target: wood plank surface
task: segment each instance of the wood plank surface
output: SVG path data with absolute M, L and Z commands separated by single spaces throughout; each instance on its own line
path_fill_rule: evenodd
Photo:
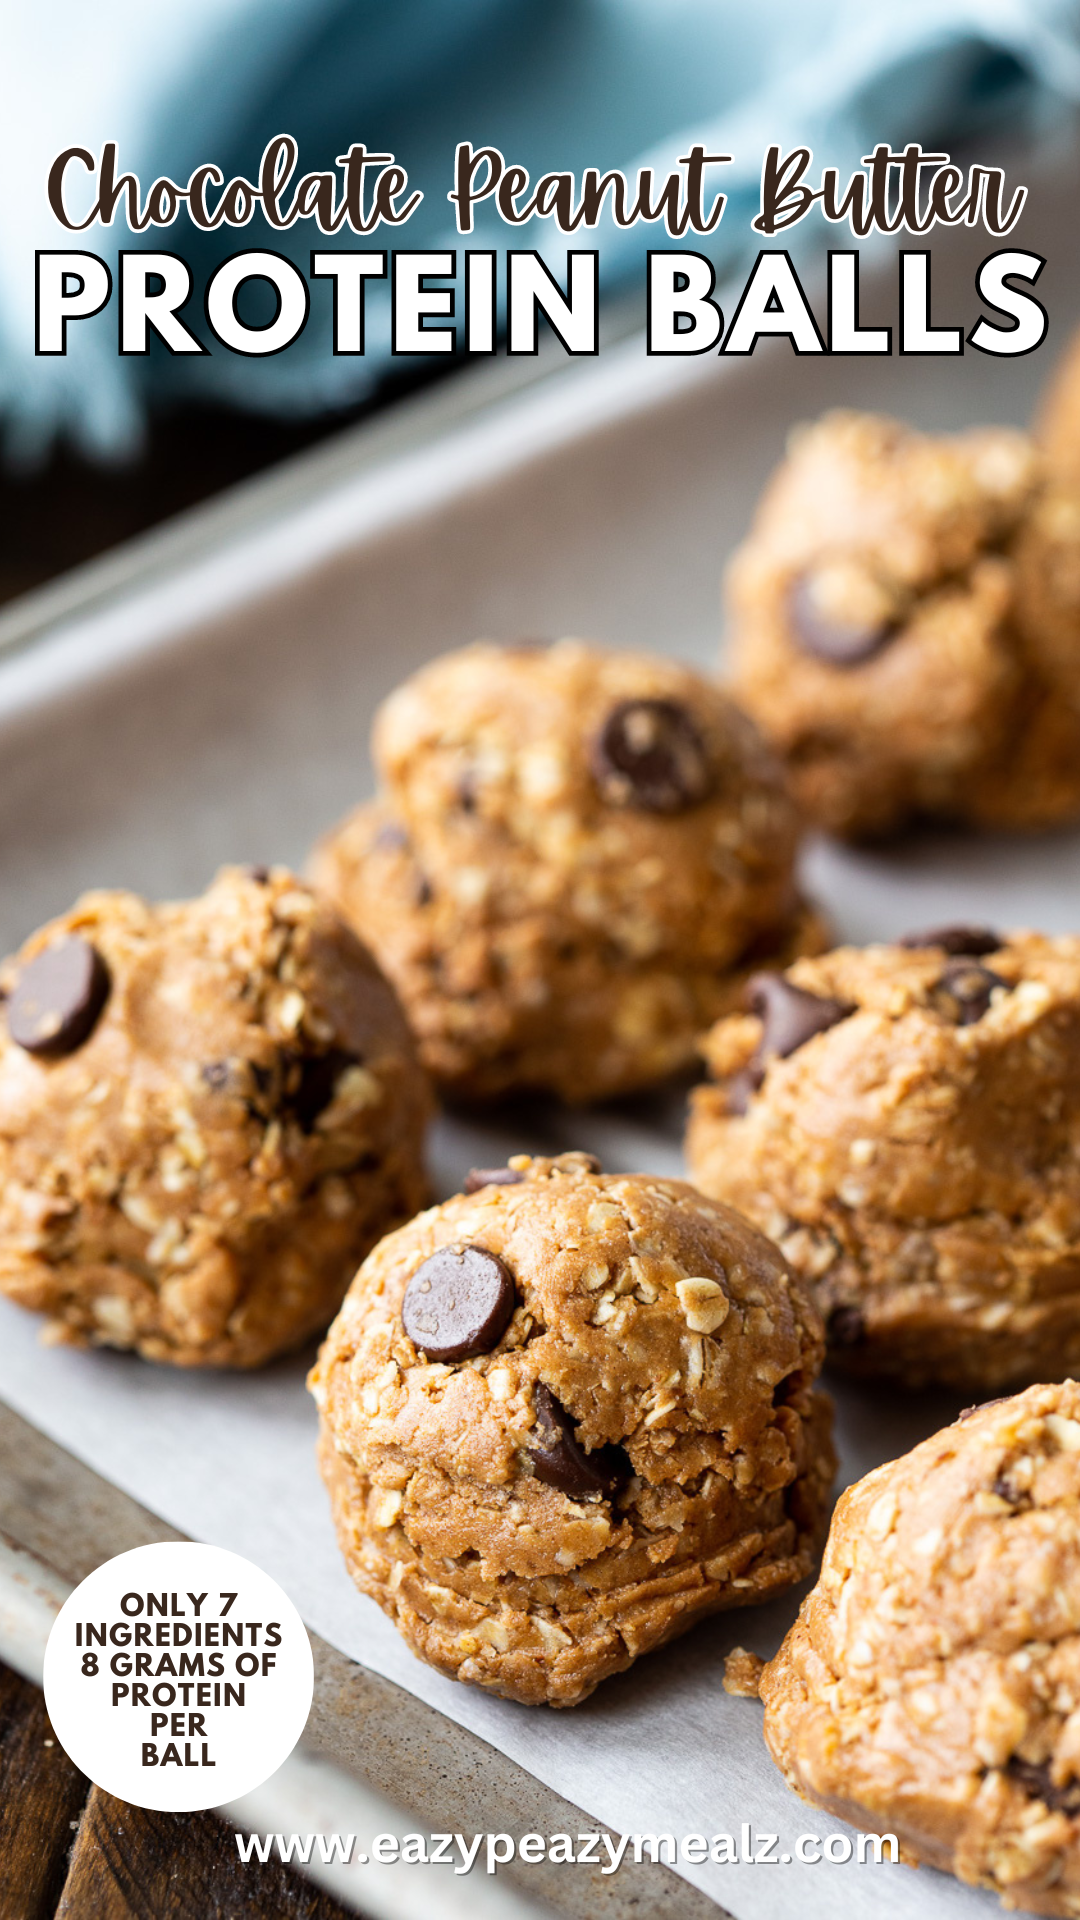
M 353 1920 L 335 1901 L 281 1863 L 240 1862 L 233 1830 L 211 1813 L 175 1815 L 135 1809 L 91 1786 L 55 1741 L 40 1690 L 0 1665 L 0 1920 Z
M 232 1830 L 212 1814 L 172 1814 L 135 1809 L 92 1787 L 80 1821 L 67 1877 L 56 1913 L 56 1920 L 242 1920 L 349 1920 L 343 1909 L 317 1888 L 280 1864 L 241 1863 Z
M 40 1690 L 0 1666 L 0 1913 L 4 1920 L 51 1920 L 63 1887 L 75 1828 L 88 1792 L 88 1783 L 54 1739 Z

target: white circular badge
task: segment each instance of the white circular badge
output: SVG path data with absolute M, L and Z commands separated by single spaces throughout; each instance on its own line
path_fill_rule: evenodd
M 64 1604 L 49 1635 L 44 1664 L 44 1694 L 55 1734 L 72 1761 L 100 1788 L 138 1807 L 177 1812 L 204 1810 L 244 1795 L 269 1778 L 293 1749 L 305 1726 L 313 1696 L 313 1659 L 306 1629 L 293 1603 L 271 1577 L 243 1557 L 212 1546 L 179 1542 L 146 1545 L 111 1559 L 84 1580 Z

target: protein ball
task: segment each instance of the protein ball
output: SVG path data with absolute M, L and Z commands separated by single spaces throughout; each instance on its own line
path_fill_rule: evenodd
M 731 562 L 726 584 L 732 687 L 782 758 L 797 797 L 809 816 L 834 833 L 854 837 L 892 834 L 920 816 L 1008 824 L 1012 816 L 1003 794 L 1038 691 L 1038 670 L 1019 616 L 1020 563 L 1015 550 L 1040 497 L 1040 461 L 1031 440 L 1011 429 L 990 427 L 953 435 L 927 435 L 883 417 L 844 410 L 797 429 L 759 505 L 750 533 Z M 1072 806 L 1080 806 L 1080 774 L 1075 774 Z
M 773 1246 L 730 1208 L 710 1202 L 685 1184 L 641 1175 L 603 1176 L 587 1155 L 513 1160 L 516 1181 L 493 1180 L 426 1212 L 376 1247 L 357 1275 L 310 1378 L 321 1416 L 321 1460 L 343 1553 L 356 1584 L 390 1615 L 414 1652 L 446 1674 L 524 1702 L 573 1705 L 601 1681 L 716 1609 L 753 1604 L 805 1577 L 813 1562 L 833 1471 L 828 1402 L 813 1390 L 823 1348 L 821 1323 L 807 1293 Z M 450 1300 L 453 1323 L 432 1324 Z
M 816 950 L 824 941 L 820 924 L 798 899 L 794 877 L 798 824 L 777 763 L 750 722 L 715 685 L 682 665 L 564 640 L 550 647 L 479 644 L 431 663 L 390 697 L 375 720 L 374 752 L 381 783 L 379 798 L 348 818 L 316 851 L 312 872 L 373 949 L 401 996 L 430 1072 L 451 1095 L 472 1100 L 538 1087 L 579 1103 L 651 1084 L 690 1062 L 696 1035 L 732 1000 L 747 968 Z
M 843 949 L 797 964 L 739 1014 L 722 1019 L 702 1043 L 714 1082 L 694 1091 L 686 1146 L 690 1175 L 703 1191 L 739 1207 L 775 1239 L 811 1288 L 825 1319 L 832 1358 L 847 1371 L 988 1392 L 1066 1375 L 1080 1368 L 1080 939 L 957 926 L 930 929 L 895 944 Z
M 429 1105 L 426 1081 L 394 994 L 357 938 L 332 909 L 286 871 L 231 868 L 195 901 L 154 906 L 128 892 L 94 892 L 40 932 L 0 972 L 0 1289 L 23 1307 L 46 1314 L 50 1339 L 133 1348 L 148 1359 L 182 1365 L 254 1367 L 325 1328 L 366 1250 L 425 1201 L 422 1146 Z
M 1069 1381 L 968 1410 L 959 1421 L 851 1487 L 838 1502 L 817 1584 L 776 1656 L 759 1677 L 766 1743 L 789 1784 L 804 1799 L 870 1832 L 896 1834 L 908 1864 L 925 1863 L 998 1894 L 1007 1908 L 1071 1917 L 1080 1911 L 1080 1650 L 1076 1603 L 1080 1571 L 1080 1387 Z

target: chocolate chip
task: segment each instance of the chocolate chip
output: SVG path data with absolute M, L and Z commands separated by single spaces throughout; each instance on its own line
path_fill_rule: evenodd
M 499 1168 L 472 1168 L 466 1177 L 462 1190 L 465 1195 L 476 1193 L 489 1186 L 518 1184 L 522 1182 L 525 1176 L 522 1172 L 507 1166 Z
M 787 1058 L 818 1033 L 826 1031 L 846 1018 L 856 1009 L 850 1004 L 800 988 L 778 973 L 764 972 L 752 976 L 747 987 L 747 997 L 750 1008 L 763 1021 L 763 1030 L 757 1053 L 762 1064 L 772 1057 Z
M 1006 1764 L 1004 1771 L 1007 1776 L 1015 1780 L 1029 1798 L 1040 1801 L 1050 1810 L 1073 1814 L 1080 1812 L 1080 1781 L 1073 1779 L 1061 1787 L 1052 1783 L 1050 1762 L 1034 1763 L 1013 1755 Z
M 111 982 L 105 962 L 90 942 L 77 934 L 62 937 L 32 959 L 23 967 L 7 1007 L 9 1037 L 28 1053 L 49 1059 L 73 1052 L 88 1039 L 109 997 Z
M 893 638 L 898 629 L 898 622 L 889 619 L 867 620 L 854 618 L 847 620 L 825 613 L 814 595 L 812 575 L 804 572 L 792 582 L 788 595 L 788 613 L 798 641 L 803 650 L 828 664 L 842 668 L 854 667 L 873 657 Z
M 911 950 L 937 948 L 952 956 L 980 956 L 999 950 L 1003 943 L 1000 935 L 989 928 L 955 925 L 935 928 L 903 936 L 897 943 L 902 949 Z
M 761 1086 L 769 1059 L 788 1057 L 818 1033 L 826 1031 L 856 1010 L 852 1005 L 799 988 L 777 972 L 763 972 L 752 975 L 747 984 L 746 997 L 749 1009 L 762 1020 L 762 1034 L 754 1054 L 744 1067 L 727 1081 L 725 1091 L 728 1112 L 738 1117 L 746 1113 L 752 1095 Z
M 261 885 L 266 885 L 270 879 L 270 870 L 266 865 L 249 864 L 244 870 L 249 878 L 255 883 Z
M 332 1101 L 340 1075 L 349 1067 L 362 1064 L 359 1054 L 332 1046 L 325 1053 L 306 1055 L 284 1047 L 264 1063 L 238 1056 L 203 1063 L 199 1073 L 208 1090 L 243 1099 L 252 1118 L 264 1125 L 273 1117 L 292 1118 L 305 1134 L 312 1131 L 320 1115 Z
M 986 1407 L 1004 1403 L 1006 1396 L 999 1396 L 982 1403 L 976 1403 L 961 1410 L 957 1417 L 956 1423 L 962 1423 Z
M 992 1484 L 991 1491 L 1014 1508 L 1030 1508 L 1032 1504 L 1030 1494 L 1018 1488 L 1006 1473 L 999 1473 Z
M 848 1305 L 839 1305 L 829 1313 L 826 1324 L 827 1341 L 829 1346 L 838 1350 L 852 1349 L 862 1343 L 866 1334 L 866 1324 L 863 1314 L 855 1307 Z
M 402 1308 L 402 1322 L 407 1335 L 429 1360 L 446 1362 L 462 1360 L 489 1352 L 498 1344 L 514 1312 L 517 1298 L 513 1276 L 501 1258 L 481 1246 L 443 1247 L 422 1263 L 407 1285 Z
M 748 1065 L 727 1080 L 724 1086 L 724 1092 L 728 1114 L 741 1118 L 747 1111 L 751 1098 L 761 1084 L 764 1074 L 755 1056 Z
M 287 1063 L 280 1105 L 282 1111 L 294 1117 L 303 1132 L 310 1133 L 320 1115 L 332 1101 L 337 1082 L 347 1067 L 361 1064 L 359 1055 L 334 1046 L 324 1054 L 309 1056 L 291 1056 Z
M 539 1382 L 534 1391 L 537 1444 L 527 1450 L 536 1478 L 573 1498 L 601 1495 L 610 1498 L 633 1469 L 623 1449 L 616 1445 L 606 1445 L 587 1454 L 578 1443 L 572 1419 L 547 1386 Z
M 654 813 L 677 813 L 704 800 L 712 783 L 707 751 L 697 727 L 687 710 L 678 702 L 662 699 L 638 699 L 621 701 L 610 712 L 592 746 L 592 771 L 602 796 L 608 803 L 634 806 Z
M 978 1022 L 989 1009 L 993 993 L 998 989 L 1008 990 L 1008 983 L 991 970 L 973 961 L 957 960 L 944 970 L 931 990 L 930 999 L 936 1009 L 958 1026 L 964 1027 Z

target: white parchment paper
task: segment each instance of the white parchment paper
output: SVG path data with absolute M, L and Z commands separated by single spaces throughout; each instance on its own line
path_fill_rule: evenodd
M 122 1354 L 42 1348 L 33 1319 L 0 1302 L 0 1396 L 52 1437 L 185 1533 L 246 1554 L 282 1582 L 311 1628 L 347 1654 L 410 1690 L 496 1746 L 594 1817 L 625 1833 L 739 1833 L 743 1823 L 780 1837 L 777 1852 L 793 1854 L 796 1835 L 849 1831 L 793 1797 L 772 1764 L 761 1740 L 759 1706 L 722 1692 L 723 1656 L 734 1643 L 773 1653 L 795 1612 L 798 1597 L 719 1617 L 605 1685 L 585 1705 L 567 1712 L 523 1708 L 444 1680 L 414 1659 L 373 1603 L 357 1596 L 340 1562 L 314 1457 L 315 1409 L 303 1386 L 305 1360 L 291 1360 L 249 1377 L 197 1375 L 151 1367 Z M 880 937 L 954 918 L 1062 930 L 1077 924 L 1080 837 L 1065 835 L 1024 843 L 925 840 L 888 856 L 818 848 L 810 858 L 812 884 L 850 938 Z M 994 1913 L 997 1901 L 928 1869 L 799 1863 L 684 1867 L 679 1871 L 744 1920 L 832 1917 L 841 1899 L 853 1920 Z M 535 1108 L 496 1127 L 441 1121 L 431 1147 L 437 1190 L 453 1192 L 470 1164 L 491 1164 L 511 1151 L 583 1146 L 599 1153 L 608 1169 L 680 1173 L 681 1097 L 579 1116 Z M 906 1449 L 954 1417 L 961 1402 L 942 1394 L 907 1395 L 835 1382 L 843 1484 Z

